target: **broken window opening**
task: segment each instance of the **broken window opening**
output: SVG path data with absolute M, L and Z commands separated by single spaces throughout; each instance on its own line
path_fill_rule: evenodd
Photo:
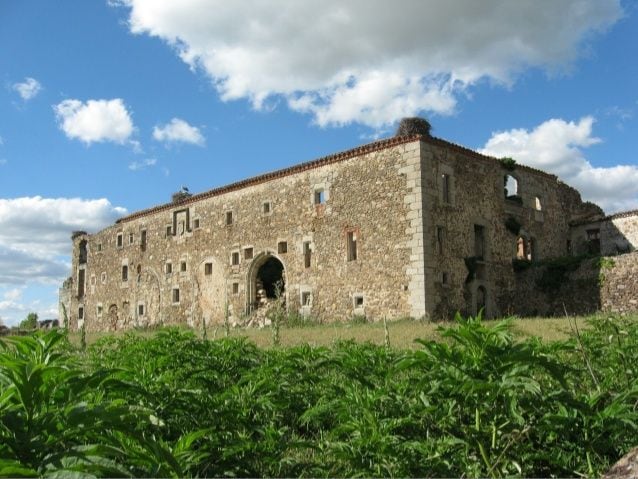
M 285 284 L 283 275 L 284 269 L 283 264 L 276 257 L 269 257 L 261 266 L 257 272 L 256 279 L 257 306 L 269 299 L 275 299 L 283 295 L 285 288 Z
M 87 261 L 88 254 L 87 249 L 87 242 L 86 240 L 82 240 L 79 244 L 79 255 L 78 260 L 79 264 L 85 264 Z
M 357 260 L 357 231 L 348 231 L 347 234 L 347 261 L 353 261 Z
M 518 197 L 518 180 L 514 176 L 510 175 L 504 175 L 504 197 L 507 199 L 511 199 L 514 197 Z
M 312 251 L 311 250 L 311 243 L 309 241 L 303 242 L 304 268 L 310 268 L 311 266 Z
M 474 224 L 474 255 L 477 260 L 485 260 L 485 227 L 481 225 Z

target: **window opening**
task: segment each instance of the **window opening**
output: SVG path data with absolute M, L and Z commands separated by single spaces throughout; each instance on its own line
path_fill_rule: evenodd
M 310 268 L 311 266 L 312 251 L 311 250 L 311 243 L 309 241 L 303 242 L 304 268 Z
M 133 233 L 129 233 L 129 244 L 133 244 L 134 242 L 134 235 Z
M 122 268 L 122 281 L 128 281 L 128 265 L 123 265 Z
M 81 305 L 78 309 L 78 319 L 84 319 L 84 309 Z
M 233 224 L 233 213 L 232 211 L 228 211 L 226 212 L 225 221 L 226 225 L 228 226 Z
M 514 176 L 510 175 L 504 175 L 504 195 L 506 199 L 510 199 L 514 197 L 518 196 L 518 180 Z
M 540 211 L 542 211 L 542 207 L 541 198 L 537 196 L 536 196 L 534 200 L 534 202 L 535 210 Z
M 448 277 L 448 273 L 446 272 L 442 272 L 441 277 L 441 282 L 443 285 L 447 285 L 448 283 L 449 278 Z
M 586 230 L 588 247 L 589 253 L 594 254 L 599 254 L 601 250 L 600 243 L 600 231 L 599 227 L 594 229 L 590 229 Z
M 444 172 L 441 176 L 442 188 L 442 201 L 447 204 L 451 204 L 450 185 L 450 175 L 445 173 Z
M 123 235 L 122 233 L 118 233 L 117 236 L 117 247 L 120 248 L 123 246 Z
M 140 245 L 143 250 L 146 248 L 147 242 L 147 230 L 142 230 L 141 232 L 140 241 Z
M 254 251 L 252 247 L 249 247 L 244 249 L 244 259 L 249 260 L 251 260 L 253 257 L 253 253 Z
M 444 228 L 441 226 L 437 226 L 436 229 L 436 250 L 438 254 L 442 254 L 443 252 L 444 232 Z
M 204 271 L 205 275 L 212 275 L 213 266 L 212 263 L 205 263 L 204 267 Z
M 167 226 L 166 229 L 166 236 L 168 237 L 172 235 L 172 228 L 171 226 Z
M 516 258 L 519 259 L 527 259 L 527 256 L 525 240 L 522 236 L 517 238 L 516 247 Z
M 78 272 L 78 297 L 83 297 L 85 293 L 85 270 L 81 268 Z
M 484 260 L 485 254 L 485 228 L 480 225 L 474 225 L 474 256 L 479 260 Z
M 326 199 L 325 196 L 325 190 L 322 188 L 318 188 L 320 189 L 315 189 L 314 194 L 314 203 L 315 205 L 319 205 L 324 204 Z
M 201 219 L 197 218 L 193 220 L 193 225 L 194 229 L 199 229 L 200 227 L 200 220 Z
M 98 243 L 97 246 L 97 251 L 100 252 L 102 251 L 102 243 Z
M 355 295 L 353 299 L 355 308 L 362 308 L 364 305 L 364 299 L 363 295 Z
M 187 265 L 185 261 L 182 261 L 180 264 L 180 271 L 182 272 L 186 272 L 187 270 Z
M 233 282 L 232 285 L 232 294 L 234 295 L 238 295 L 239 293 L 239 283 L 237 282 Z
M 307 291 L 305 291 L 301 293 L 301 305 L 307 307 L 311 305 L 311 292 Z
M 106 272 L 102 272 L 101 275 L 101 283 L 103 284 L 107 283 L 106 282 L 107 277 Z
M 139 304 L 138 307 L 138 316 L 143 316 L 144 314 L 144 306 L 143 304 Z
M 174 288 L 172 291 L 172 302 L 175 303 L 179 303 L 180 301 L 180 292 L 179 288 Z
M 103 306 L 100 304 L 98 304 L 96 308 L 96 313 L 97 317 L 102 317 L 103 310 Z
M 262 210 L 264 214 L 269 214 L 271 211 L 271 203 L 269 202 L 264 202 L 262 206 Z
M 287 253 L 287 242 L 285 241 L 280 241 L 278 244 L 278 252 L 279 254 L 283 254 Z
M 353 261 L 357 260 L 357 233 L 354 231 L 349 231 L 347 234 L 347 261 Z
M 87 242 L 86 240 L 82 240 L 79 244 L 79 259 L 78 257 L 79 264 L 85 264 L 87 261 L 88 252 L 87 251 Z
M 172 272 L 172 264 L 171 262 L 167 262 L 165 265 L 165 273 L 167 274 L 171 274 Z
M 240 261 L 240 256 L 239 252 L 232 252 L 231 257 L 231 265 L 235 266 L 239 265 Z

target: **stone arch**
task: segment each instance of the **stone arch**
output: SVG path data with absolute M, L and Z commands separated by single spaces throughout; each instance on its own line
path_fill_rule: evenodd
M 284 303 L 287 304 L 288 293 L 286 289 L 287 280 L 286 273 L 286 268 L 284 263 L 280 256 L 271 251 L 267 250 L 255 256 L 248 271 L 247 276 L 246 300 L 247 304 L 246 310 L 249 314 L 258 307 L 258 283 L 261 282 L 267 298 L 272 299 L 277 295 L 276 286 L 279 281 L 281 289 L 279 293 L 283 295 Z
M 227 300 L 226 282 L 222 263 L 213 256 L 209 255 L 204 258 L 197 266 L 195 274 L 194 297 L 197 299 L 194 302 L 197 306 L 193 312 L 193 320 L 197 322 L 205 320 L 207 325 L 214 324 L 221 324 L 224 320 L 225 308 Z

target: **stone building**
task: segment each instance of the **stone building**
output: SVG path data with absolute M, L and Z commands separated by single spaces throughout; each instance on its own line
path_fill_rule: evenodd
M 61 300 L 69 314 L 69 324 L 74 329 L 84 322 L 88 330 L 107 330 L 175 323 L 198 327 L 222 323 L 226 313 L 234 323 L 244 324 L 266 310 L 278 296 L 288 311 L 321 321 L 345 320 L 362 314 L 371 319 L 410 317 L 442 318 L 457 310 L 472 314 L 483 307 L 488 317 L 516 311 L 511 299 L 516 280 L 511 259 L 535 260 L 567 255 L 572 247 L 571 224 L 602 216 L 601 209 L 590 203 L 583 203 L 578 192 L 549 174 L 502 159 L 493 158 L 431 136 L 425 121 L 411 120 L 394 137 L 194 195 L 184 191 L 174 194 L 171 202 L 131 214 L 96 234 L 73 233 L 72 275 L 61 289 Z

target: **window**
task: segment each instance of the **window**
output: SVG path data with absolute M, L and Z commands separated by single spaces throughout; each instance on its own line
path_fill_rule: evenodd
M 347 261 L 353 261 L 357 260 L 357 235 L 356 231 L 348 231 L 347 234 Z
M 451 187 L 451 179 L 449 174 L 443 173 L 441 176 L 441 194 L 442 202 L 446 204 L 451 204 L 451 193 L 450 195 Z
M 232 252 L 231 257 L 231 265 L 236 266 L 240 264 L 240 256 L 239 252 Z
M 314 190 L 314 204 L 317 205 L 325 204 L 326 199 L 325 195 L 325 191 L 324 188 L 318 188 Z
M 311 254 L 312 256 L 311 248 L 311 243 L 308 241 L 304 242 L 303 243 L 304 266 L 304 268 L 310 268 L 311 266 Z
M 599 227 L 594 229 L 590 229 L 586 230 L 587 239 L 588 253 L 593 254 L 599 254 L 601 250 L 600 239 L 600 231 Z
M 227 211 L 226 214 L 225 219 L 225 223 L 227 226 L 232 225 L 234 220 L 232 211 Z
M 78 319 L 84 319 L 84 307 L 80 306 L 78 309 Z
M 98 243 L 97 246 L 97 251 L 100 252 L 102 251 L 102 243 Z
M 180 302 L 180 292 L 179 288 L 173 288 L 172 293 L 172 301 L 175 305 L 176 304 Z
M 364 306 L 364 297 L 362 294 L 358 294 L 353 296 L 353 303 L 355 308 L 363 308 Z
M 128 281 L 128 265 L 123 265 L 122 268 L 122 281 L 124 282 Z
M 129 233 L 129 244 L 133 244 L 134 242 L 134 235 L 133 233 Z
M 144 310 L 144 304 L 138 304 L 138 316 L 143 316 L 145 311 Z
M 542 211 L 542 207 L 541 198 L 537 196 L 536 195 L 534 202 L 534 204 L 535 210 L 540 211 Z
M 248 247 L 244 249 L 244 259 L 247 260 L 251 260 L 253 257 L 253 249 L 252 247 Z
M 304 307 L 309 307 L 311 304 L 311 292 L 309 291 L 302 291 L 301 294 L 301 306 Z
M 98 304 L 96 307 L 96 314 L 98 318 L 102 317 L 103 308 L 102 304 Z
M 267 201 L 262 204 L 262 213 L 266 215 L 271 213 L 272 209 L 272 207 L 271 202 Z
M 436 252 L 439 254 L 443 254 L 444 242 L 444 228 L 441 226 L 437 226 L 436 229 Z
M 442 272 L 441 277 L 441 284 L 444 285 L 448 285 L 449 278 L 448 277 L 448 273 L 446 272 Z
M 121 248 L 123 245 L 123 233 L 118 233 L 116 243 L 118 248 Z
M 518 180 L 514 176 L 510 175 L 504 175 L 504 195 L 506 199 L 510 199 L 514 197 L 518 196 Z
M 212 263 L 205 263 L 204 268 L 204 274 L 208 276 L 213 274 L 212 273 L 213 267 Z
M 182 261 L 180 264 L 180 271 L 182 272 L 186 272 L 187 270 L 187 265 L 185 261 Z
M 278 242 L 278 252 L 279 254 L 283 254 L 287 253 L 287 242 L 285 241 L 282 241 Z
M 483 260 L 485 255 L 485 238 L 484 227 L 480 225 L 474 225 L 474 256 L 479 260 Z
M 144 248 L 146 247 L 147 243 L 147 230 L 141 230 L 140 243 L 141 247 Z
M 167 274 L 171 274 L 172 272 L 172 263 L 170 262 L 166 262 L 165 265 L 165 273 Z
M 78 297 L 83 297 L 85 292 L 85 270 L 81 268 L 78 272 Z
M 201 219 L 197 218 L 193 220 L 193 228 L 195 229 L 199 229 L 200 227 L 200 220 Z
M 234 295 L 238 295 L 239 293 L 239 283 L 237 282 L 233 282 L 232 285 L 232 294 Z
M 166 237 L 168 237 L 172 235 L 172 228 L 169 224 L 169 226 L 166 226 Z

